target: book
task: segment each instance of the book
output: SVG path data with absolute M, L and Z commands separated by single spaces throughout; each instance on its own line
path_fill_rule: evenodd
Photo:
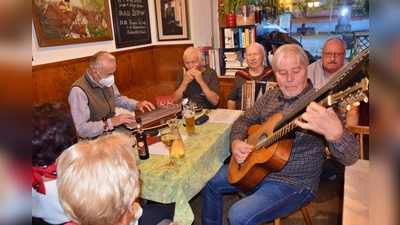
M 237 51 L 235 52 L 226 52 L 224 53 L 226 60 L 236 60 L 241 58 L 241 51 Z
M 218 76 L 222 75 L 221 74 L 220 63 L 219 49 L 215 49 L 212 51 L 214 51 L 215 67 L 216 68 L 214 68 Z
M 207 66 L 209 66 L 209 50 L 213 49 L 213 47 L 211 46 L 200 46 L 199 49 L 202 54 L 204 58 L 205 64 Z
M 233 44 L 232 37 L 233 39 L 232 34 L 233 34 L 231 29 L 224 29 L 225 48 L 233 48 L 232 42 Z
M 250 30 L 247 28 L 245 28 L 245 47 L 247 47 L 250 43 Z
M 220 66 L 219 64 L 220 69 L 220 73 L 221 77 L 223 75 L 225 75 L 225 60 L 224 49 L 220 48 L 218 49 L 219 53 L 219 58 Z
M 238 40 L 239 38 L 238 44 L 239 48 L 242 48 L 243 44 L 243 28 L 238 28 Z
M 238 70 L 239 69 L 226 69 L 225 74 L 225 75 L 234 76 L 235 74 Z

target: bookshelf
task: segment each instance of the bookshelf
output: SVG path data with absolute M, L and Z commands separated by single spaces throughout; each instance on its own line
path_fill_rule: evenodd
M 246 26 L 226 27 L 220 27 L 221 47 L 221 54 L 224 54 L 223 58 L 224 58 L 223 66 L 226 73 L 225 75 L 234 75 L 237 70 L 241 69 L 246 68 L 247 65 L 243 65 L 242 61 L 244 60 L 245 47 L 251 43 L 256 42 L 256 25 L 244 25 Z M 232 56 L 233 53 L 236 56 Z

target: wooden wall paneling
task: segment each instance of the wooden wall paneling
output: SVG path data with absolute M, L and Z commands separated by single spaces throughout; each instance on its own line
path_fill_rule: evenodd
M 184 51 L 189 47 L 194 46 L 191 44 L 184 44 L 180 45 L 172 45 L 154 46 L 153 53 L 154 51 L 154 60 L 156 68 L 156 75 L 158 83 L 175 82 L 175 84 L 177 80 L 177 76 L 179 72 L 182 68 L 184 64 L 182 59 Z
M 52 68 L 48 68 L 41 70 L 37 70 L 33 71 L 32 75 L 33 85 L 33 104 L 53 101 L 62 101 L 68 108 L 68 100 L 67 100 L 70 87 L 84 72 L 88 66 L 87 62 L 82 62 L 80 63 L 60 66 L 56 66 Z
M 117 62 L 117 71 L 115 75 L 116 77 L 116 84 L 118 88 L 121 93 L 128 93 L 133 91 L 131 90 L 141 90 L 141 89 L 153 86 L 157 84 L 155 73 L 153 58 L 151 49 L 147 49 L 142 51 L 137 51 L 125 54 L 118 55 Z M 136 99 L 139 100 L 144 100 L 142 99 Z
M 158 89 L 159 95 L 169 95 L 173 94 L 174 90 L 175 90 L 176 82 L 171 82 L 167 83 L 159 83 L 158 85 Z
M 230 78 L 221 78 L 219 79 L 220 83 L 220 99 L 218 107 L 221 108 L 227 108 L 227 103 L 228 97 L 232 88 L 234 79 L 232 76 L 232 78 L 228 77 Z
M 155 104 L 154 94 L 160 94 L 165 95 L 173 93 L 179 71 L 183 66 L 182 57 L 184 50 L 193 44 L 182 44 L 184 45 L 153 46 L 123 51 L 113 52 L 111 53 L 117 57 L 117 70 L 115 74 L 116 84 L 121 94 L 139 100 L 147 100 Z M 32 66 L 32 83 L 33 93 L 32 104 L 36 104 L 53 101 L 62 101 L 68 108 L 68 93 L 71 86 L 85 71 L 89 67 L 89 63 L 91 56 L 67 60 L 58 62 L 34 66 Z

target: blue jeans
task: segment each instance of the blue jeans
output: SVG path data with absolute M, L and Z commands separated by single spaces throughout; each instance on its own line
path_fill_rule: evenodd
M 269 181 L 267 182 L 262 182 L 250 192 L 245 194 L 250 196 L 245 197 L 234 204 L 229 211 L 228 220 L 231 225 L 257 225 L 262 222 L 267 222 L 296 211 L 310 202 L 315 197 L 316 193 L 312 191 L 292 185 L 280 182 Z M 227 193 L 243 192 L 243 191 L 231 185 L 227 180 L 227 173 L 228 165 L 224 165 L 212 179 L 205 186 L 201 193 L 202 202 L 201 209 L 202 224 L 207 225 L 221 225 L 223 214 L 223 199 L 222 194 Z

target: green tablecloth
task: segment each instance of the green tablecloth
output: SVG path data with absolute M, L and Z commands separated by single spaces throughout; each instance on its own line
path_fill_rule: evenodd
M 164 203 L 175 203 L 175 212 L 174 221 L 178 221 L 182 225 L 189 225 L 193 223 L 194 219 L 194 215 L 190 206 L 189 200 L 199 193 L 205 185 L 216 173 L 222 165 L 224 160 L 229 156 L 229 135 L 232 124 L 216 123 L 207 122 L 196 127 L 196 136 L 188 136 L 184 142 L 185 148 L 185 157 L 177 161 L 177 167 L 168 170 L 165 166 L 169 160 L 168 156 L 151 154 L 149 159 L 145 160 L 140 160 L 137 156 L 137 162 L 138 166 L 141 171 L 140 178 L 142 183 L 140 197 L 146 199 Z M 180 130 L 181 136 L 186 134 L 185 127 L 181 126 Z

